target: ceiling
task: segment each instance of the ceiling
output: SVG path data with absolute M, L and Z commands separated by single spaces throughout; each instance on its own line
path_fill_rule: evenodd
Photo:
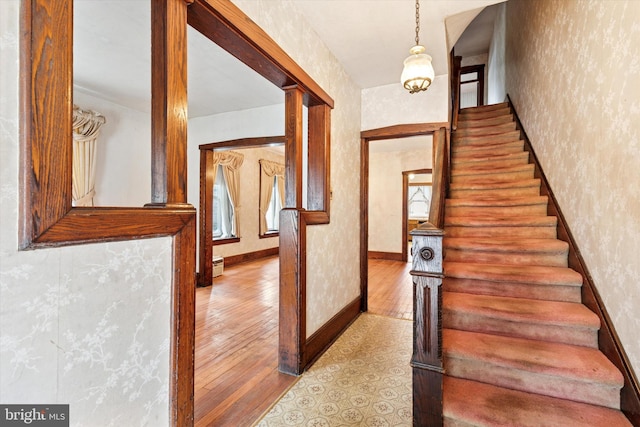
M 140 0 L 75 0 L 74 5 L 74 89 L 141 111 L 150 111 L 150 19 L 149 2 Z M 415 3 L 411 0 L 292 0 L 318 35 L 341 63 L 359 88 L 366 88 L 396 83 L 409 49 L 415 42 Z M 194 117 L 284 103 L 283 92 L 194 30 L 188 29 L 188 66 L 189 116 Z M 420 40 L 432 57 L 436 75 L 447 74 L 448 43 L 455 43 L 468 25 L 483 8 L 503 0 L 423 0 L 420 9 Z M 456 54 L 473 55 L 488 50 L 495 14 L 484 12 L 465 33 L 456 49 Z

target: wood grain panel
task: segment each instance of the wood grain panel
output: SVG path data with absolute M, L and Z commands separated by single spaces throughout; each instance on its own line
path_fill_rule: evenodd
M 302 208 L 302 139 L 303 135 L 302 120 L 303 93 L 298 86 L 286 88 L 285 94 L 285 201 L 285 207 L 290 208 Z
M 151 7 L 152 25 L 152 41 L 151 45 L 152 77 L 151 117 L 152 157 L 152 189 L 151 200 L 153 204 L 184 204 L 187 200 L 187 184 L 186 180 L 187 160 L 186 152 L 187 148 L 187 25 L 186 21 L 187 3 L 183 0 L 154 0 Z
M 21 121 L 20 126 L 22 143 L 20 176 L 21 180 L 20 197 L 19 245 L 21 249 L 29 248 L 34 240 L 61 219 L 71 209 L 72 191 L 72 146 L 71 142 L 72 128 L 72 31 L 73 9 L 71 0 L 22 1 L 21 7 L 20 84 Z
M 286 208 L 280 211 L 280 254 L 279 337 L 279 370 L 285 373 L 297 375 L 303 371 L 303 357 L 306 335 L 306 224 L 300 210 L 296 209 Z
M 330 132 L 331 126 L 330 118 L 331 110 L 327 105 L 309 106 L 308 113 L 308 120 L 309 124 L 308 135 L 308 143 L 307 206 L 307 210 L 312 211 L 325 211 L 329 217 L 330 207 L 330 141 L 331 136 Z

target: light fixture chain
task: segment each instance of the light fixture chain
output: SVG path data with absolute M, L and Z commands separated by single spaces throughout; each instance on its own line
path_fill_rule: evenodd
M 416 45 L 419 45 L 419 28 L 420 24 L 419 15 L 419 0 L 416 0 L 416 30 L 415 28 L 416 35 L 415 37 Z

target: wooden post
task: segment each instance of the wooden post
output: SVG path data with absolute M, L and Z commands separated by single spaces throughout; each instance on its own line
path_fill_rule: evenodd
M 175 206 L 185 205 L 187 200 L 187 104 L 187 0 L 153 0 L 152 5 L 152 92 L 154 96 L 152 100 L 152 171 L 151 206 Z
M 286 160 L 285 179 L 285 208 L 302 208 L 302 136 L 303 132 L 302 123 L 303 91 L 297 86 L 285 87 L 285 156 Z
M 443 408 L 442 379 L 443 372 L 442 357 L 442 328 L 441 315 L 443 268 L 442 243 L 444 231 L 429 223 L 424 223 L 418 228 L 411 232 L 413 244 L 412 248 L 413 262 L 411 274 L 413 278 L 414 288 L 414 335 L 413 352 L 411 363 L 413 374 L 413 425 L 435 427 L 443 425 L 442 412 Z

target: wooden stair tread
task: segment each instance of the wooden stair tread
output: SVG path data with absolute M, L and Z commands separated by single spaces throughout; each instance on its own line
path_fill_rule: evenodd
M 483 164 L 469 167 L 453 168 L 451 172 L 452 177 L 455 177 L 471 175 L 493 173 L 503 173 L 527 171 L 533 171 L 535 165 L 529 164 L 500 166 L 488 165 L 481 165 Z
M 523 206 L 543 204 L 548 204 L 548 196 L 523 196 L 521 197 L 499 198 L 494 197 L 478 198 L 451 198 L 446 200 L 446 207 L 459 207 L 463 206 L 472 207 L 496 207 L 519 206 Z
M 568 243 L 557 239 L 539 239 L 535 238 L 525 239 L 507 239 L 503 238 L 499 239 L 483 238 L 453 238 L 445 237 L 442 245 L 446 248 L 455 248 L 460 250 L 473 251 L 481 251 L 502 252 L 506 253 L 513 252 L 536 253 L 565 253 L 568 249 Z
M 550 226 L 555 227 L 557 224 L 557 217 L 551 216 L 510 216 L 505 217 L 487 216 L 449 216 L 445 218 L 445 226 L 489 227 L 494 227 L 498 226 L 505 227 L 533 227 Z
M 458 148 L 464 146 L 476 146 L 502 142 L 517 141 L 521 139 L 520 131 L 516 130 L 509 130 L 490 134 L 472 135 L 454 135 L 452 139 L 452 148 Z
M 586 426 L 599 427 L 628 427 L 632 425 L 620 411 L 595 405 L 592 405 L 499 387 L 484 383 L 445 376 L 443 383 L 443 413 L 445 420 L 455 420 L 470 426 L 496 427 L 500 426 L 537 427 L 582 427 Z
M 537 300 L 531 299 L 478 295 L 454 292 L 443 292 L 443 309 L 447 311 L 473 313 L 484 316 L 505 319 L 515 322 L 523 322 L 551 325 L 568 325 L 596 331 L 600 326 L 600 321 L 596 314 L 582 304 L 566 302 Z M 442 326 L 446 328 L 447 324 Z
M 624 381 L 622 375 L 613 364 L 598 350 L 592 348 L 542 341 L 447 329 L 443 329 L 443 353 L 450 357 L 472 359 L 486 363 L 499 365 L 523 371 L 535 371 L 540 374 L 561 377 L 587 383 L 594 382 L 617 387 L 622 387 Z
M 540 183 L 540 179 L 536 178 L 529 179 L 524 179 L 508 182 L 500 181 L 496 182 L 488 181 L 486 182 L 460 183 L 451 182 L 450 186 L 451 189 L 465 189 L 486 190 L 490 190 L 510 188 L 535 187 L 539 187 Z
M 566 267 L 540 266 L 527 266 L 496 264 L 478 264 L 447 262 L 445 259 L 444 265 L 445 277 L 451 277 L 509 283 L 530 283 L 546 285 L 560 285 L 582 287 L 582 276 L 574 270 Z

